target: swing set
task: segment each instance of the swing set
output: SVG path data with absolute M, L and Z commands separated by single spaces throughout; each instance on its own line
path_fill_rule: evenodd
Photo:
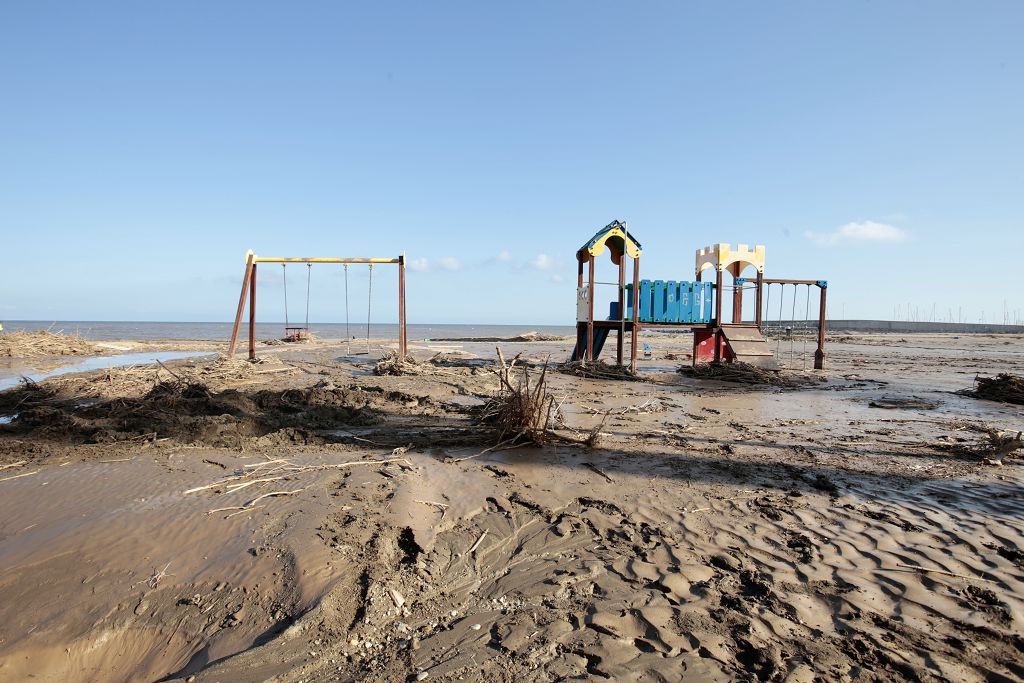
M 399 331 L 398 354 L 400 359 L 404 359 L 407 352 L 407 336 L 405 294 L 405 254 L 395 258 L 346 258 L 324 257 L 258 257 L 250 249 L 246 255 L 246 266 L 227 356 L 232 359 L 236 351 L 243 314 L 247 298 L 249 303 L 248 337 L 250 361 L 256 359 L 255 346 L 256 295 L 257 267 L 260 263 L 279 263 L 282 267 L 285 318 L 284 337 L 285 341 L 301 341 L 309 338 L 309 305 L 311 289 L 311 273 L 313 264 L 341 264 L 344 268 L 345 296 L 345 318 L 346 336 L 350 350 L 352 337 L 350 331 L 348 275 L 350 265 L 367 265 L 369 276 L 366 334 L 367 354 L 370 350 L 370 335 L 373 283 L 373 269 L 375 265 L 393 264 L 398 266 Z M 288 264 L 305 264 L 307 268 L 307 282 L 304 325 L 292 325 L 288 314 L 287 269 Z

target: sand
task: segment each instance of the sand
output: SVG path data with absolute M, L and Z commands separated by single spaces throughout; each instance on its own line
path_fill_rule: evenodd
M 1024 338 L 1007 336 L 851 335 L 830 346 L 824 381 L 786 386 L 736 384 L 678 374 L 688 350 L 687 337 L 647 335 L 655 353 L 641 364 L 643 382 L 547 375 L 563 414 L 550 445 L 491 451 L 496 434 L 476 424 L 476 410 L 498 388 L 494 342 L 415 343 L 415 374 L 374 375 L 382 344 L 369 356 L 346 356 L 346 345 L 324 340 L 301 346 L 265 346 L 258 365 L 215 358 L 63 377 L 1 393 L 0 470 L 0 681 L 132 680 L 258 681 L 555 680 L 1018 680 L 1024 677 L 1024 483 L 1019 450 L 987 463 L 984 425 L 1006 431 L 1024 428 L 1024 407 L 961 396 L 977 374 L 1024 373 Z M 521 353 L 535 365 L 568 357 L 568 342 L 500 342 L 506 359 Z M 595 448 L 577 445 L 596 426 L 601 431 Z M 797 341 L 792 375 L 804 375 Z

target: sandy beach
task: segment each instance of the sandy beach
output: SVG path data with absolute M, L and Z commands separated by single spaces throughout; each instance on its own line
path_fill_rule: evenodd
M 274 681 L 835 680 L 1005 681 L 1024 679 L 1024 451 L 994 454 L 990 434 L 1024 429 L 1024 407 L 962 395 L 978 375 L 1024 374 L 1024 337 L 1017 335 L 869 334 L 833 336 L 824 372 L 805 371 L 798 344 L 786 386 L 725 382 L 680 374 L 691 349 L 688 335 L 649 334 L 653 358 L 640 360 L 641 382 L 583 378 L 556 371 L 571 351 L 571 340 L 411 342 L 410 375 L 373 374 L 388 345 L 375 343 L 369 355 L 338 340 L 260 346 L 258 363 L 220 357 L 223 343 L 146 342 L 145 350 L 191 350 L 215 355 L 51 377 L 0 393 L 0 681 Z M 537 384 L 546 362 L 545 389 L 555 401 L 550 441 L 497 447 L 500 435 L 479 421 L 481 406 L 500 392 L 496 346 Z M 22 358 L 27 368 L 61 361 Z

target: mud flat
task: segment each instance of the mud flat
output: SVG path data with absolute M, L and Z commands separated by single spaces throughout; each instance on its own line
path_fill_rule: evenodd
M 977 375 L 1024 374 L 1024 339 L 1016 335 L 845 335 L 828 346 L 828 371 L 805 373 L 796 341 L 790 377 L 816 376 L 779 386 L 700 379 L 675 372 L 690 350 L 688 336 L 652 335 L 653 358 L 641 362 L 643 381 L 593 380 L 551 371 L 546 378 L 560 412 L 549 446 L 493 449 L 498 435 L 478 424 L 479 407 L 498 390 L 493 342 L 415 343 L 416 372 L 394 376 L 372 373 L 384 345 L 361 357 L 335 342 L 260 348 L 260 363 L 206 358 L 56 377 L 0 394 L 0 681 L 143 680 L 248 681 L 567 680 L 1019 680 L 1024 677 L 1024 457 L 1020 450 L 993 460 L 983 427 L 1003 433 L 1024 428 L 1024 407 L 961 396 Z M 537 367 L 568 356 L 569 341 L 501 342 L 503 355 Z

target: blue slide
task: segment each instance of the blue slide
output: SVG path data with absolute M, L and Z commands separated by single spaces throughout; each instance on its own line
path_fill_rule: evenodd
M 597 360 L 609 335 L 610 328 L 595 328 L 594 333 L 594 348 L 593 359 Z M 586 350 L 587 338 L 584 336 L 581 349 L 579 344 L 575 347 L 571 357 L 570 362 L 582 359 Z

